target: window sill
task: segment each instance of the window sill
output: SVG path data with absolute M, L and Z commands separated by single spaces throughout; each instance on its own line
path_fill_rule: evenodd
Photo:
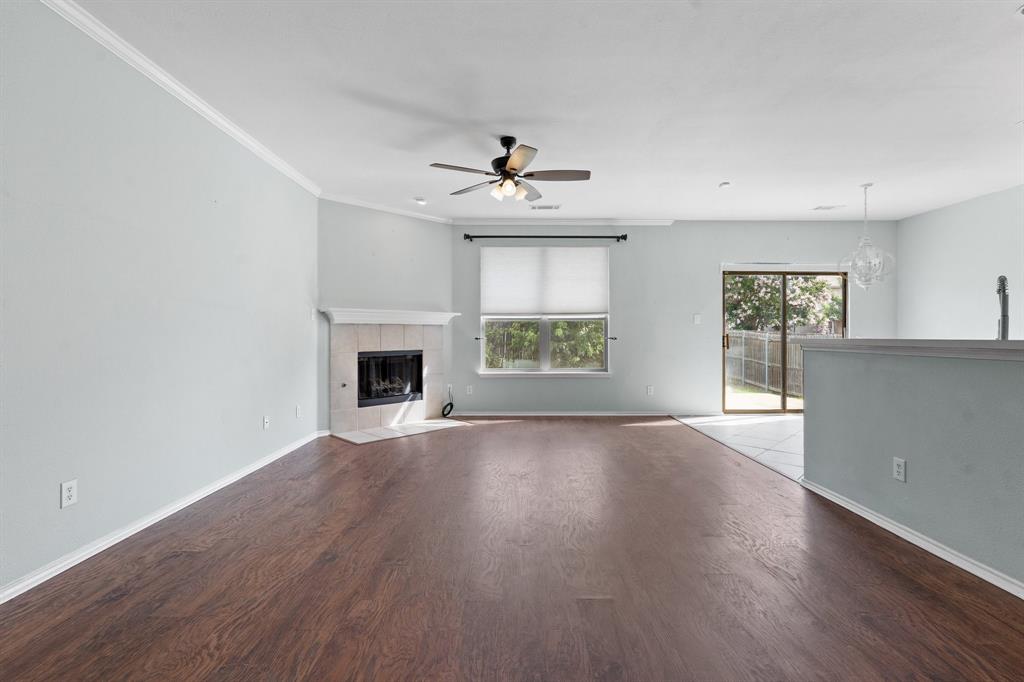
M 536 378 L 585 378 L 596 379 L 594 378 L 606 379 L 611 377 L 611 371 L 571 371 L 567 372 L 551 371 L 521 371 L 509 370 L 507 371 L 478 371 L 478 375 L 482 378 L 521 378 L 525 377 Z

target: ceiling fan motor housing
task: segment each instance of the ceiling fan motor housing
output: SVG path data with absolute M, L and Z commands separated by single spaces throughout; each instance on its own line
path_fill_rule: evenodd
M 494 158 L 491 162 L 492 169 L 496 173 L 502 173 L 504 170 L 511 155 L 506 155 Z
M 517 139 L 513 136 L 501 136 L 499 140 L 500 145 L 505 148 L 506 154 L 492 160 L 491 164 L 494 172 L 499 173 L 504 170 L 511 155 L 512 149 L 517 145 Z

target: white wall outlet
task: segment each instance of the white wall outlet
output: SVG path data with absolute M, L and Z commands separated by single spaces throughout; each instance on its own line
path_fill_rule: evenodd
M 301 419 L 302 415 L 302 409 L 300 404 L 296 404 L 295 409 L 295 415 L 296 419 Z
M 270 428 L 270 417 L 268 416 L 264 416 L 263 419 L 263 430 L 269 430 Z
M 906 482 L 906 462 L 903 458 L 893 457 L 893 468 L 892 475 L 894 479 L 902 482 Z
M 699 313 L 695 314 L 693 314 L 693 324 L 696 325 L 701 325 L 702 323 L 702 315 Z
M 78 488 L 77 479 L 73 479 L 73 480 L 62 482 L 60 492 L 60 508 L 62 509 L 77 503 L 78 497 Z
M 653 385 L 647 385 L 646 390 L 647 397 L 648 396 L 653 396 L 654 394 L 654 389 Z
M 467 385 L 466 388 L 466 395 L 473 395 L 473 385 Z

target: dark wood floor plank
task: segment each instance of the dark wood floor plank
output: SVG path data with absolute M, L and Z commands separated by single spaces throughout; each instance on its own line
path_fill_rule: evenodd
M 319 439 L 0 607 L 0 679 L 388 680 L 393 679 L 476 680 L 1019 679 L 1024 666 L 1024 602 L 936 558 L 672 420 L 655 418 L 514 418 L 476 420 L 473 426 L 357 447 L 332 438 Z

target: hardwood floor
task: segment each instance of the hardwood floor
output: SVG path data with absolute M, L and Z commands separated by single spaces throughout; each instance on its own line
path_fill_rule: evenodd
M 252 680 L 531 679 L 727 680 L 1020 679 L 1024 670 L 1024 602 L 887 533 L 739 454 L 672 420 L 653 418 L 534 418 L 477 420 L 474 426 L 360 446 L 324 437 L 0 607 L 0 678 L 7 680 L 233 679 Z

